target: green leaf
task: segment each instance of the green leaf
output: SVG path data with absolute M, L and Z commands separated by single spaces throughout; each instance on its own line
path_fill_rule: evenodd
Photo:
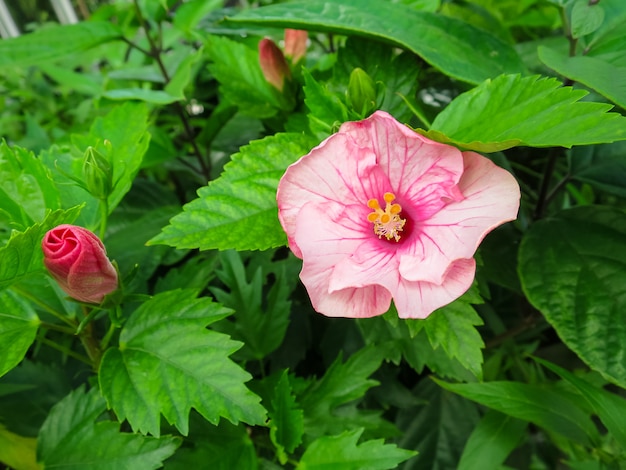
M 162 243 L 179 248 L 198 248 L 202 250 L 213 249 L 261 250 L 284 245 L 287 239 L 277 218 L 276 191 L 279 180 L 288 166 L 309 151 L 316 143 L 313 139 L 301 134 L 277 134 L 258 141 L 254 141 L 240 150 L 226 166 L 223 175 L 198 191 L 199 198 L 184 206 L 184 212 L 173 218 L 160 234 L 150 240 L 148 244 Z
M 178 96 L 175 96 L 165 91 L 140 88 L 125 88 L 121 89 L 116 89 L 105 91 L 103 94 L 104 97 L 112 100 L 118 100 L 122 101 L 131 100 L 137 100 L 155 104 L 168 104 L 173 103 L 182 99 Z
M 195 65 L 203 56 L 203 47 L 196 50 L 181 50 L 181 53 L 184 53 L 184 57 L 171 78 L 169 82 L 165 87 L 165 91 L 181 100 L 185 99 L 184 91 L 189 84 L 192 78 L 192 70 Z
M 202 419 L 202 423 L 194 425 L 194 421 L 200 421 L 201 417 L 192 421 L 190 436 L 199 436 L 193 442 L 193 446 L 189 446 L 189 440 L 185 441 L 185 446 L 178 450 L 174 456 L 165 462 L 165 470 L 188 470 L 192 469 L 229 470 L 254 470 L 258 468 L 256 451 L 249 433 L 249 428 L 242 425 L 236 426 L 225 421 L 220 422 L 219 426 L 213 426 Z
M 626 450 L 626 429 L 623 424 L 626 422 L 626 401 L 624 398 L 592 385 L 588 382 L 580 378 L 566 370 L 540 358 L 533 358 L 538 362 L 555 373 L 578 389 L 581 394 L 588 402 L 591 406 L 594 412 L 600 419 L 604 425 L 621 446 L 623 450 Z
M 479 421 L 480 417 L 477 405 L 462 397 L 449 392 L 439 387 L 432 381 L 427 379 L 420 381 L 412 393 L 422 404 L 404 410 L 398 414 L 397 424 L 403 433 L 398 443 L 401 447 L 416 450 L 419 454 L 404 465 L 403 469 L 410 470 L 435 469 L 456 469 L 465 443 Z
M 587 0 L 577 0 L 574 4 L 571 13 L 571 21 L 570 28 L 572 37 L 576 39 L 596 31 L 602 25 L 605 14 L 603 7 L 596 3 L 592 4 Z
M 55 210 L 60 208 L 59 190 L 54 184 L 49 171 L 33 153 L 17 146 L 9 147 L 3 139 L 0 143 L 0 215 L 4 214 L 8 216 L 10 225 L 17 228 L 25 228 L 35 222 L 41 221 L 44 217 L 47 209 Z
M 160 413 L 184 435 L 188 434 L 188 414 L 192 407 L 214 425 L 223 417 L 234 423 L 241 420 L 251 424 L 258 424 L 264 421 L 265 412 L 259 403 L 260 399 L 249 391 L 244 384 L 251 376 L 227 357 L 241 346 L 221 333 L 207 330 L 205 326 L 227 316 L 229 311 L 206 298 L 194 299 L 194 292 L 187 290 L 176 290 L 159 294 L 143 304 L 132 314 L 121 331 L 119 348 L 109 348 L 104 355 L 99 372 L 99 384 L 108 404 L 121 420 L 127 419 L 134 430 L 159 436 L 160 430 Z
M 565 344 L 593 369 L 601 373 L 609 380 L 626 387 L 626 317 L 626 214 L 619 209 L 600 206 L 587 206 L 564 211 L 555 216 L 533 224 L 523 238 L 519 253 L 519 270 L 523 289 L 530 303 L 540 311 L 554 328 Z
M 297 278 L 287 278 L 284 266 L 275 273 L 275 281 L 269 291 L 264 294 L 264 286 L 268 284 L 269 271 L 259 264 L 248 282 L 243 262 L 238 252 L 230 250 L 220 254 L 221 270 L 217 271 L 217 276 L 228 288 L 230 292 L 214 287 L 209 288 L 219 303 L 235 311 L 234 322 L 227 320 L 215 325 L 215 329 L 230 335 L 233 339 L 242 341 L 244 346 L 237 356 L 246 360 L 261 360 L 280 346 L 284 338 L 288 326 L 291 307 L 290 295 L 296 286 Z M 255 266 L 255 259 L 252 258 L 251 264 Z
M 599 443 L 599 434 L 593 422 L 577 403 L 573 402 L 570 396 L 559 389 L 547 384 L 536 385 L 523 383 L 499 381 L 482 383 L 454 384 L 444 382 L 433 378 L 437 384 L 446 389 L 497 411 L 522 420 L 531 422 L 545 429 L 550 432 L 554 432 L 583 445 L 591 446 Z
M 399 464 L 415 455 L 414 451 L 401 449 L 392 444 L 384 444 L 383 439 L 366 441 L 359 444 L 357 443 L 364 429 L 349 430 L 339 435 L 321 437 L 312 443 L 305 452 L 296 468 L 300 470 L 320 470 L 334 468 L 345 470 L 382 470 L 396 468 Z
M 40 320 L 30 304 L 10 291 L 0 291 L 0 342 L 3 346 L 0 353 L 0 377 L 19 364 L 34 341 L 40 322 Z
M 483 361 L 482 350 L 484 344 L 480 335 L 474 326 L 483 324 L 482 320 L 471 305 L 462 299 L 458 300 L 436 311 L 423 321 L 423 327 L 433 348 L 441 347 L 451 359 L 456 359 L 475 376 L 479 379 L 482 375 L 482 365 Z
M 286 452 L 291 453 L 299 446 L 302 441 L 302 437 L 304 430 L 303 415 L 303 411 L 297 403 L 290 384 L 286 369 L 281 376 L 275 388 L 269 413 L 270 421 L 270 438 L 273 444 L 276 446 L 278 457 L 283 466 L 287 461 L 287 457 Z
M 37 65 L 42 62 L 58 59 L 75 54 L 80 51 L 86 50 L 103 43 L 123 37 L 120 31 L 112 22 L 104 21 L 88 21 L 70 25 L 53 25 L 49 24 L 44 28 L 40 28 L 35 32 L 14 38 L 6 39 L 0 42 L 0 67 L 19 66 L 23 67 Z
M 38 439 L 38 460 L 46 468 L 78 468 L 86 470 L 118 470 L 122 468 L 141 470 L 157 469 L 161 467 L 164 460 L 173 454 L 180 443 L 180 439 L 169 437 L 154 438 L 119 432 L 120 423 L 97 419 L 105 412 L 105 402 L 96 388 L 86 393 L 82 386 L 71 393 L 54 407 L 41 428 Z
M 41 273 L 44 269 L 42 259 L 41 242 L 46 232 L 60 224 L 74 222 L 81 208 L 75 207 L 66 211 L 59 210 L 49 213 L 43 221 L 30 227 L 23 232 L 13 232 L 7 244 L 0 249 L 0 290 L 7 287 L 34 273 Z
M 89 136 L 82 138 L 73 135 L 74 142 L 85 149 L 89 145 L 96 147 L 99 142 L 106 139 L 111 142 L 113 151 L 110 157 L 113 168 L 113 190 L 109 198 L 109 213 L 117 206 L 124 196 L 128 192 L 139 169 L 144 155 L 149 145 L 150 135 L 148 131 L 148 107 L 143 103 L 128 102 L 113 108 L 106 116 L 96 119 L 91 126 Z
M 266 118 L 274 116 L 281 107 L 280 98 L 280 93 L 267 82 L 260 67 L 258 51 L 232 40 L 212 35 L 207 42 L 207 51 L 213 62 L 208 65 L 209 70 L 220 84 L 220 92 L 227 101 L 237 106 L 243 114 L 259 118 Z
M 626 109 L 626 82 L 613 79 L 616 77 L 626 76 L 626 67 L 621 67 L 599 58 L 588 56 L 579 56 L 569 57 L 545 46 L 539 46 L 538 51 L 540 60 L 546 65 L 560 74 L 572 80 L 583 84 L 591 88 L 612 101 L 621 107 Z
M 315 80 L 307 69 L 303 68 L 302 70 L 305 83 L 304 87 L 305 99 L 305 103 L 310 112 L 307 115 L 311 129 L 321 140 L 337 130 L 342 123 L 348 120 L 348 110 L 338 97 L 331 92 L 325 87 Z
M 372 412 L 366 412 L 360 409 L 360 415 L 345 404 L 361 399 L 367 390 L 379 383 L 367 378 L 380 367 L 384 354 L 384 349 L 377 347 L 366 347 L 353 354 L 346 362 L 342 364 L 341 355 L 331 364 L 322 378 L 312 383 L 302 395 L 299 400 L 304 411 L 305 425 L 305 431 L 307 435 L 315 438 L 325 434 L 333 434 L 357 427 L 361 427 L 368 422 L 371 427 L 380 425 L 379 418 L 375 415 L 369 416 Z
M 626 188 L 623 183 L 626 179 L 626 142 L 621 142 L 603 145 L 579 147 L 573 148 L 569 154 L 570 166 L 569 172 L 573 179 L 588 183 L 599 189 L 622 197 L 626 197 Z
M 247 10 L 228 20 L 232 22 L 327 32 L 345 35 L 360 35 L 407 49 L 421 56 L 424 60 L 450 77 L 471 83 L 477 83 L 504 73 L 520 73 L 524 71 L 524 67 L 516 53 L 511 47 L 489 34 L 461 21 L 441 15 L 425 11 L 420 11 L 384 0 L 354 0 L 346 1 L 308 0 L 279 4 Z
M 202 19 L 204 17 L 212 11 L 222 7 L 224 3 L 223 0 L 192 0 L 182 4 L 177 8 L 173 23 L 176 28 L 190 35 L 196 34 L 195 27 Z
M 576 90 L 570 87 L 563 87 L 555 78 L 523 77 L 516 75 L 502 75 L 458 96 L 437 116 L 428 132 L 417 130 L 422 134 L 435 140 L 452 143 L 463 148 L 485 152 L 493 152 L 521 145 L 541 147 L 585 145 L 626 140 L 626 118 L 616 113 L 607 113 L 611 105 L 579 101 L 588 93 L 583 90 Z
M 526 422 L 506 415 L 491 409 L 481 420 L 468 439 L 456 470 L 473 470 L 477 468 L 484 470 L 500 470 L 507 457 L 521 442 L 527 427 Z

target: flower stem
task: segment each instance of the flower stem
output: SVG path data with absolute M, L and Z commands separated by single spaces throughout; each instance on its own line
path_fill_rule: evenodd
M 555 148 L 552 148 L 549 153 L 540 188 L 537 202 L 533 216 L 534 219 L 540 219 L 543 215 L 548 202 L 548 192 L 550 188 L 550 185 L 557 161 L 559 156 Z
M 70 349 L 46 338 L 43 335 L 37 338 L 39 342 L 61 352 L 66 355 L 86 364 L 91 366 L 92 362 L 86 357 L 73 351 Z
M 108 215 L 108 198 L 104 198 L 99 200 L 100 219 L 99 238 L 103 241 L 106 231 Z

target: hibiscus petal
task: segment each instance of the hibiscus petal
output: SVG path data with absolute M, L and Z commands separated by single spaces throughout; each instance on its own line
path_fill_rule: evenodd
M 366 220 L 367 209 L 355 205 L 346 207 L 334 202 L 305 204 L 298 216 L 295 235 L 303 254 L 303 267 L 300 277 L 309 295 L 314 309 L 323 315 L 358 318 L 369 317 L 382 314 L 388 310 L 391 300 L 391 293 L 381 286 L 349 287 L 331 290 L 331 277 L 336 266 L 359 250 L 371 237 L 367 230 L 369 224 Z
M 400 282 L 396 291 L 392 293 L 394 302 L 400 318 L 424 319 L 437 309 L 450 303 L 465 293 L 473 283 L 476 265 L 473 258 L 457 260 L 451 264 L 441 284 L 435 284 L 427 282 L 415 282 L 404 280 Z
M 441 285 L 449 265 L 456 260 L 472 257 L 483 238 L 496 227 L 508 221 L 515 219 L 519 208 L 520 190 L 515 178 L 507 171 L 498 167 L 488 159 L 474 152 L 463 152 L 465 170 L 459 184 L 459 188 L 464 196 L 463 200 L 450 203 L 414 230 L 419 234 L 412 239 L 412 243 L 403 247 L 403 254 L 400 259 L 400 272 L 403 278 L 410 281 L 426 281 Z
M 379 178 L 371 180 L 371 171 L 381 172 L 375 167 L 376 157 L 370 150 L 356 146 L 350 137 L 335 133 L 287 169 L 278 186 L 277 197 L 280 221 L 288 236 L 290 247 L 296 256 L 303 257 L 295 239 L 296 219 L 303 206 L 310 202 L 318 203 L 332 201 L 345 205 L 358 204 L 366 206 L 372 186 L 378 184 Z
M 455 185 L 459 180 L 463 171 L 463 159 L 460 151 L 454 147 L 433 141 L 419 134 L 397 121 L 386 112 L 378 111 L 363 121 L 343 123 L 339 131 L 352 137 L 359 147 L 371 149 L 377 157 L 377 163 L 389 179 L 392 190 L 402 203 L 403 198 L 413 201 L 424 201 L 430 194 L 435 194 L 434 201 L 440 201 L 441 197 L 455 199 L 460 195 L 455 190 Z

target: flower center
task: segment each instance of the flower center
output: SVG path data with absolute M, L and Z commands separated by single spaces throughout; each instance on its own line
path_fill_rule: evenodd
M 388 240 L 394 239 L 397 243 L 400 239 L 399 231 L 400 233 L 407 221 L 399 216 L 402 209 L 400 205 L 396 203 L 392 204 L 396 197 L 393 193 L 386 192 L 383 197 L 386 204 L 384 211 L 380 206 L 378 200 L 374 198 L 369 200 L 367 204 L 369 208 L 375 210 L 367 216 L 368 221 L 374 223 L 374 233 L 380 238 L 384 237 Z

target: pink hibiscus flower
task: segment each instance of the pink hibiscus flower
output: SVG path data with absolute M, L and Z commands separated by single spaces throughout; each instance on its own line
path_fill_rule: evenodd
M 423 318 L 462 295 L 472 284 L 476 268 L 473 256 L 481 240 L 494 228 L 516 218 L 521 193 L 514 177 L 481 155 L 429 140 L 398 122 L 386 112 L 378 111 L 364 121 L 344 123 L 339 130 L 287 169 L 279 184 L 277 196 L 280 222 L 287 234 L 290 248 L 304 262 L 300 277 L 308 292 L 315 310 L 328 316 L 361 318 L 384 314 L 393 299 L 400 318 Z

